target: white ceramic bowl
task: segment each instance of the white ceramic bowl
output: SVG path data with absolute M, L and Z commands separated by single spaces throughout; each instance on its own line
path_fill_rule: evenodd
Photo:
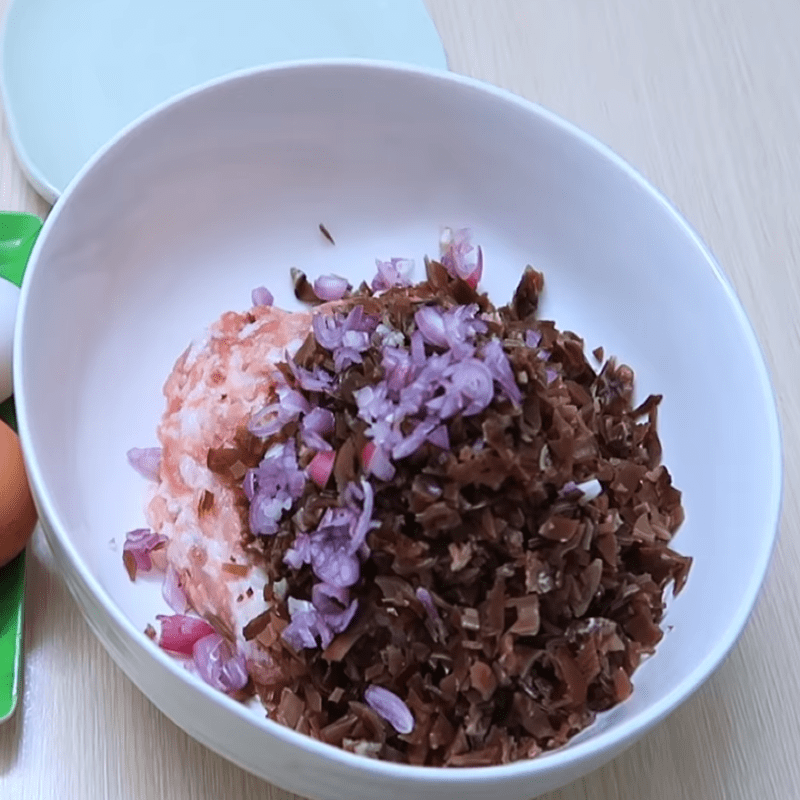
M 690 695 L 723 659 L 745 624 L 765 572 L 776 532 L 781 486 L 779 430 L 768 375 L 747 318 L 711 255 L 671 206 L 624 162 L 588 136 L 539 107 L 499 90 L 458 76 L 366 62 L 316 62 L 275 66 L 232 76 L 185 95 L 139 120 L 99 154 L 71 184 L 45 224 L 26 276 L 16 332 L 15 377 L 21 436 L 44 529 L 71 590 L 93 629 L 123 670 L 159 708 L 194 737 L 257 775 L 305 796 L 327 800 L 479 800 L 523 800 L 576 779 L 622 751 Z M 292 732 L 200 683 L 144 636 L 143 627 L 165 608 L 156 584 L 130 583 L 122 566 L 120 545 L 125 531 L 142 523 L 143 486 L 124 459 L 128 447 L 154 444 L 164 378 L 187 343 L 224 310 L 247 308 L 251 287 L 267 283 L 281 306 L 294 306 L 287 273 L 291 265 L 360 278 L 372 274 L 375 256 L 421 256 L 436 251 L 440 225 L 471 226 L 486 255 L 485 284 L 496 301 L 507 300 L 526 262 L 546 272 L 547 294 L 542 313 L 634 366 L 640 394 L 664 393 L 660 425 L 666 460 L 684 494 L 687 518 L 675 546 L 696 558 L 688 586 L 668 610 L 669 631 L 655 656 L 634 675 L 635 694 L 558 752 L 503 767 L 451 770 L 399 766 L 356 757 Z M 316 230 L 322 221 L 337 239 L 334 248 Z

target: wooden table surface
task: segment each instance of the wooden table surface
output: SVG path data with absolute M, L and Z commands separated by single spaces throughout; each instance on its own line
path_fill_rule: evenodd
M 694 697 L 627 753 L 585 779 L 546 796 L 547 800 L 743 800 L 800 798 L 800 591 L 800 515 L 795 491 L 800 485 L 800 394 L 797 390 L 800 341 L 797 308 L 800 291 L 800 2 L 791 0 L 427 0 L 454 70 L 498 84 L 549 107 L 610 145 L 668 195 L 710 245 L 734 283 L 765 350 L 778 393 L 785 445 L 785 495 L 781 536 L 760 600 L 740 643 L 717 673 Z M 20 710 L 0 731 L 0 797 L 4 800 L 127 798 L 134 800 L 216 800 L 220 798 L 287 800 L 294 797 L 253 777 L 193 741 L 152 706 L 115 665 L 90 632 L 59 575 L 38 531 L 28 558 L 24 691 Z M 47 207 L 28 186 L 14 159 L 4 121 L 0 120 L 0 208 L 47 213 Z

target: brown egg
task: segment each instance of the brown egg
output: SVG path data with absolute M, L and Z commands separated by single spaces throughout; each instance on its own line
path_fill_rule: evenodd
M 36 524 L 37 516 L 26 477 L 19 440 L 16 434 L 4 423 L 0 422 L 0 566 L 6 564 L 23 549 Z

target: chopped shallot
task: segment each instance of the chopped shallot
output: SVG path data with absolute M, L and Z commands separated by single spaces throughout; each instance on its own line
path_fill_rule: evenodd
M 471 230 L 466 228 L 455 231 L 449 228 L 444 228 L 440 239 L 441 263 L 454 277 L 459 277 L 475 289 L 482 276 L 483 264 L 482 248 L 478 247 L 476 258 L 473 262 L 471 255 L 474 249 L 471 243 Z
M 177 571 L 173 565 L 169 564 L 167 568 L 162 589 L 162 595 L 165 600 L 172 610 L 178 614 L 185 614 L 188 607 L 188 602 L 185 594 L 181 586 L 180 579 Z
M 321 301 L 336 301 L 342 299 L 352 288 L 351 284 L 345 278 L 335 275 L 323 275 L 315 280 L 313 286 L 314 292 Z
M 274 302 L 274 298 L 270 290 L 263 286 L 261 286 L 252 290 L 251 295 L 251 301 L 254 306 L 272 306 Z
M 200 675 L 210 686 L 225 692 L 231 692 L 241 690 L 247 683 L 249 679 L 244 655 L 232 653 L 231 648 L 227 640 L 215 631 L 195 641 L 192 650 L 195 664 Z
M 144 477 L 152 481 L 159 481 L 159 476 L 161 463 L 162 449 L 154 447 L 152 448 L 131 448 L 127 453 L 127 457 L 131 466 Z
M 410 286 L 411 282 L 410 277 L 414 267 L 414 261 L 410 259 L 394 258 L 387 262 L 381 261 L 376 259 L 377 275 L 373 279 L 371 285 L 372 289 L 377 292 L 386 290 L 394 286 Z
M 410 734 L 414 727 L 414 719 L 408 707 L 396 694 L 382 687 L 371 685 L 364 691 L 364 698 L 367 704 L 392 726 L 399 734 Z
M 385 481 L 389 481 L 394 477 L 395 469 L 392 465 L 384 449 L 376 445 L 373 441 L 369 441 L 364 446 L 362 453 L 362 459 L 364 471 L 366 475 L 373 475 L 377 478 Z
M 127 533 L 123 549 L 123 557 L 131 579 L 135 579 L 137 571 L 147 572 L 152 568 L 151 552 L 156 548 L 165 544 L 168 540 L 166 536 L 155 533 L 148 529 L 136 529 Z
M 306 469 L 307 474 L 310 479 L 322 489 L 326 486 L 330 478 L 336 457 L 336 453 L 331 449 L 316 453 Z
M 161 624 L 161 635 L 158 643 L 163 649 L 188 656 L 192 654 L 192 650 L 196 642 L 206 636 L 215 633 L 214 628 L 202 618 L 181 614 L 169 615 L 158 615 L 157 619 Z

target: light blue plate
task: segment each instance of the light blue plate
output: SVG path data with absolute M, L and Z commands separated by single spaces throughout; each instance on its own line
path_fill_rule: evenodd
M 5 104 L 11 138 L 24 171 L 36 190 L 52 203 L 95 150 L 142 113 L 178 92 L 235 70 L 283 60 L 326 57 L 357 57 L 393 60 L 446 70 L 444 48 L 422 0 L 14 0 L 7 14 L 0 63 L 0 86 Z

